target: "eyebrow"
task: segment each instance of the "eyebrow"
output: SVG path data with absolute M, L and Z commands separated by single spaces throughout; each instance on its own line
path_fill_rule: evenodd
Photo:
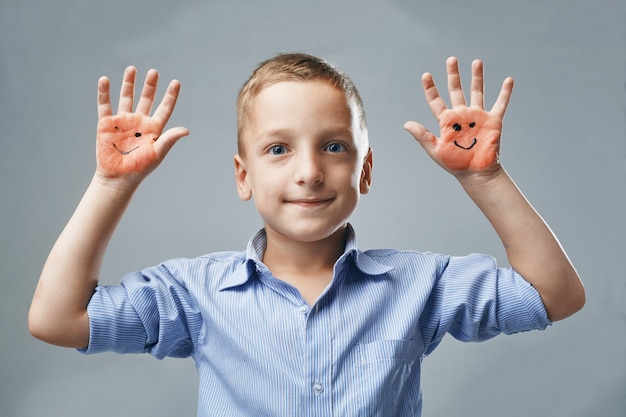
M 292 129 L 286 128 L 279 128 L 277 129 L 271 129 L 260 133 L 256 138 L 284 138 L 286 139 L 292 137 Z M 354 133 L 351 128 L 343 127 L 344 126 L 336 127 L 331 127 L 327 129 L 320 132 L 322 136 L 345 135 L 349 135 L 352 139 Z
M 258 140 L 259 139 L 266 138 L 287 138 L 291 136 L 290 131 L 290 129 L 282 129 L 278 128 L 280 129 L 272 129 L 265 131 L 264 131 L 257 135 Z

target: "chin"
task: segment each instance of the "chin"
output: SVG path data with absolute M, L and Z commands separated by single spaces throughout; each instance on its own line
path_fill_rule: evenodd
M 347 224 L 347 220 L 341 223 L 332 225 L 326 224 L 312 224 L 296 226 L 288 229 L 282 228 L 274 228 L 266 224 L 266 230 L 269 228 L 275 232 L 291 240 L 292 240 L 304 243 L 312 243 L 321 241 L 330 238 L 337 233 L 343 233 Z

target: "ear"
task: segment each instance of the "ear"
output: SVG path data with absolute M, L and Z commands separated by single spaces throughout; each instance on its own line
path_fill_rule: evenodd
M 249 185 L 247 181 L 247 169 L 244 162 L 242 157 L 238 154 L 234 155 L 235 172 L 236 182 L 238 195 L 241 200 L 246 201 L 250 200 L 252 196 L 252 190 Z
M 368 148 L 367 153 L 363 161 L 363 165 L 361 173 L 360 184 L 360 194 L 367 194 L 369 191 L 371 185 L 372 177 L 373 157 L 371 148 Z

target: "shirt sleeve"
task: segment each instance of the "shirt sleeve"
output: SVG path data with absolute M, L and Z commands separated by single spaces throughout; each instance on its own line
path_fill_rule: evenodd
M 88 305 L 88 311 L 90 326 L 89 348 L 81 351 L 88 354 L 106 351 L 112 351 L 118 353 L 149 353 L 160 359 L 167 357 L 186 357 L 193 353 L 202 324 L 202 318 L 198 307 L 186 287 L 176 280 L 165 264 L 126 275 L 119 286 L 98 286 Z
M 430 353 L 439 343 L 447 332 L 455 338 L 466 342 L 487 340 L 501 333 L 510 334 L 532 330 L 544 330 L 550 323 L 544 305 L 537 290 L 512 268 L 497 268 L 495 259 L 487 255 L 474 254 L 464 257 L 450 257 L 433 288 L 423 315 L 422 329 L 427 345 L 426 353 Z

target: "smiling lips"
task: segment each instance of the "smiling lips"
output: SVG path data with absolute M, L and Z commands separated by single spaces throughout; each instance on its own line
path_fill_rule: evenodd
M 332 198 L 302 198 L 304 199 L 299 199 L 287 200 L 287 204 L 288 203 L 304 207 L 315 207 L 323 205 L 332 201 Z

